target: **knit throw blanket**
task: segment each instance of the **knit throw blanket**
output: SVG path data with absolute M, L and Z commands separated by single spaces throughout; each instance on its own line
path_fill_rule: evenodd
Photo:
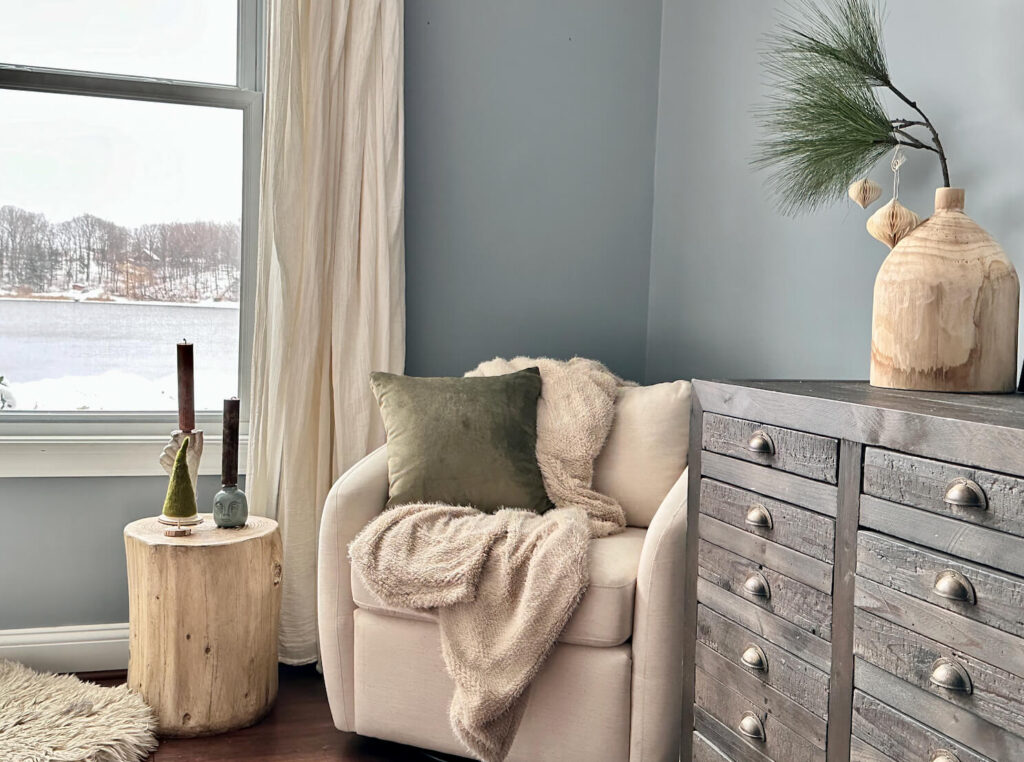
M 455 688 L 449 714 L 454 733 L 473 754 L 485 762 L 501 762 L 507 756 L 527 703 L 529 686 L 585 593 L 589 580 L 587 563 L 589 538 L 617 533 L 626 525 L 623 510 L 616 501 L 592 490 L 593 464 L 612 426 L 616 391 L 625 383 L 598 362 L 577 358 L 567 361 L 521 358 L 488 361 L 467 375 L 496 375 L 539 366 L 543 384 L 537 412 L 537 456 L 547 493 L 556 507 L 542 515 L 506 508 L 488 516 L 472 508 L 435 504 L 401 505 L 386 511 L 365 527 L 348 548 L 352 563 L 370 590 L 391 606 L 437 610 L 443 658 Z

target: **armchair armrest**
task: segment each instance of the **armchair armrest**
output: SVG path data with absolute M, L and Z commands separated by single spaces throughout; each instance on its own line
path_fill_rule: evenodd
M 685 469 L 660 506 L 648 529 L 639 564 L 634 614 L 633 646 L 632 711 L 630 750 L 630 762 L 676 762 L 679 757 L 681 727 L 684 578 L 685 574 L 685 541 L 687 522 L 688 469 Z
M 386 448 L 382 446 L 359 461 L 337 480 L 327 496 L 320 525 L 317 568 L 318 623 L 322 666 L 334 722 L 337 728 L 348 731 L 354 730 L 354 691 L 353 670 L 354 654 L 353 603 L 348 545 L 365 525 L 383 511 L 388 495 L 388 477 Z

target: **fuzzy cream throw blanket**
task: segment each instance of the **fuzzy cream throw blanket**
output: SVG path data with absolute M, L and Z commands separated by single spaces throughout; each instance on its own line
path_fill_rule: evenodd
M 529 686 L 582 598 L 589 582 L 587 560 L 589 538 L 619 532 L 626 523 L 621 505 L 592 489 L 593 465 L 611 428 L 617 389 L 625 383 L 596 361 L 577 358 L 567 361 L 518 357 L 510 361 L 498 359 L 484 363 L 466 375 L 497 376 L 537 365 L 543 384 L 537 412 L 537 457 L 547 492 L 556 508 L 542 515 L 506 508 L 489 516 L 472 508 L 433 504 L 402 505 L 383 512 L 356 537 L 349 550 L 353 565 L 373 593 L 392 606 L 437 609 L 443 658 L 455 687 L 449 715 L 455 734 L 473 754 L 486 762 L 501 762 L 507 755 L 526 706 Z

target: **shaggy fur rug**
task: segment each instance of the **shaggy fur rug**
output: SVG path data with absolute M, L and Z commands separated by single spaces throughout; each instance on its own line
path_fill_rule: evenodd
M 156 725 L 152 712 L 139 695 L 129 692 L 126 686 L 104 687 L 84 682 L 73 676 L 38 673 L 16 662 L 0 658 L 0 759 L 21 762 L 133 762 L 144 759 L 158 745 L 154 733 Z

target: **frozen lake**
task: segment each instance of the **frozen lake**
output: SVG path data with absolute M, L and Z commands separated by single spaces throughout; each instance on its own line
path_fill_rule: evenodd
M 176 342 L 186 339 L 195 344 L 196 408 L 220 410 L 223 399 L 237 394 L 238 335 L 238 307 L 7 299 L 0 297 L 0 375 L 5 376 L 20 410 L 165 410 L 176 409 Z

